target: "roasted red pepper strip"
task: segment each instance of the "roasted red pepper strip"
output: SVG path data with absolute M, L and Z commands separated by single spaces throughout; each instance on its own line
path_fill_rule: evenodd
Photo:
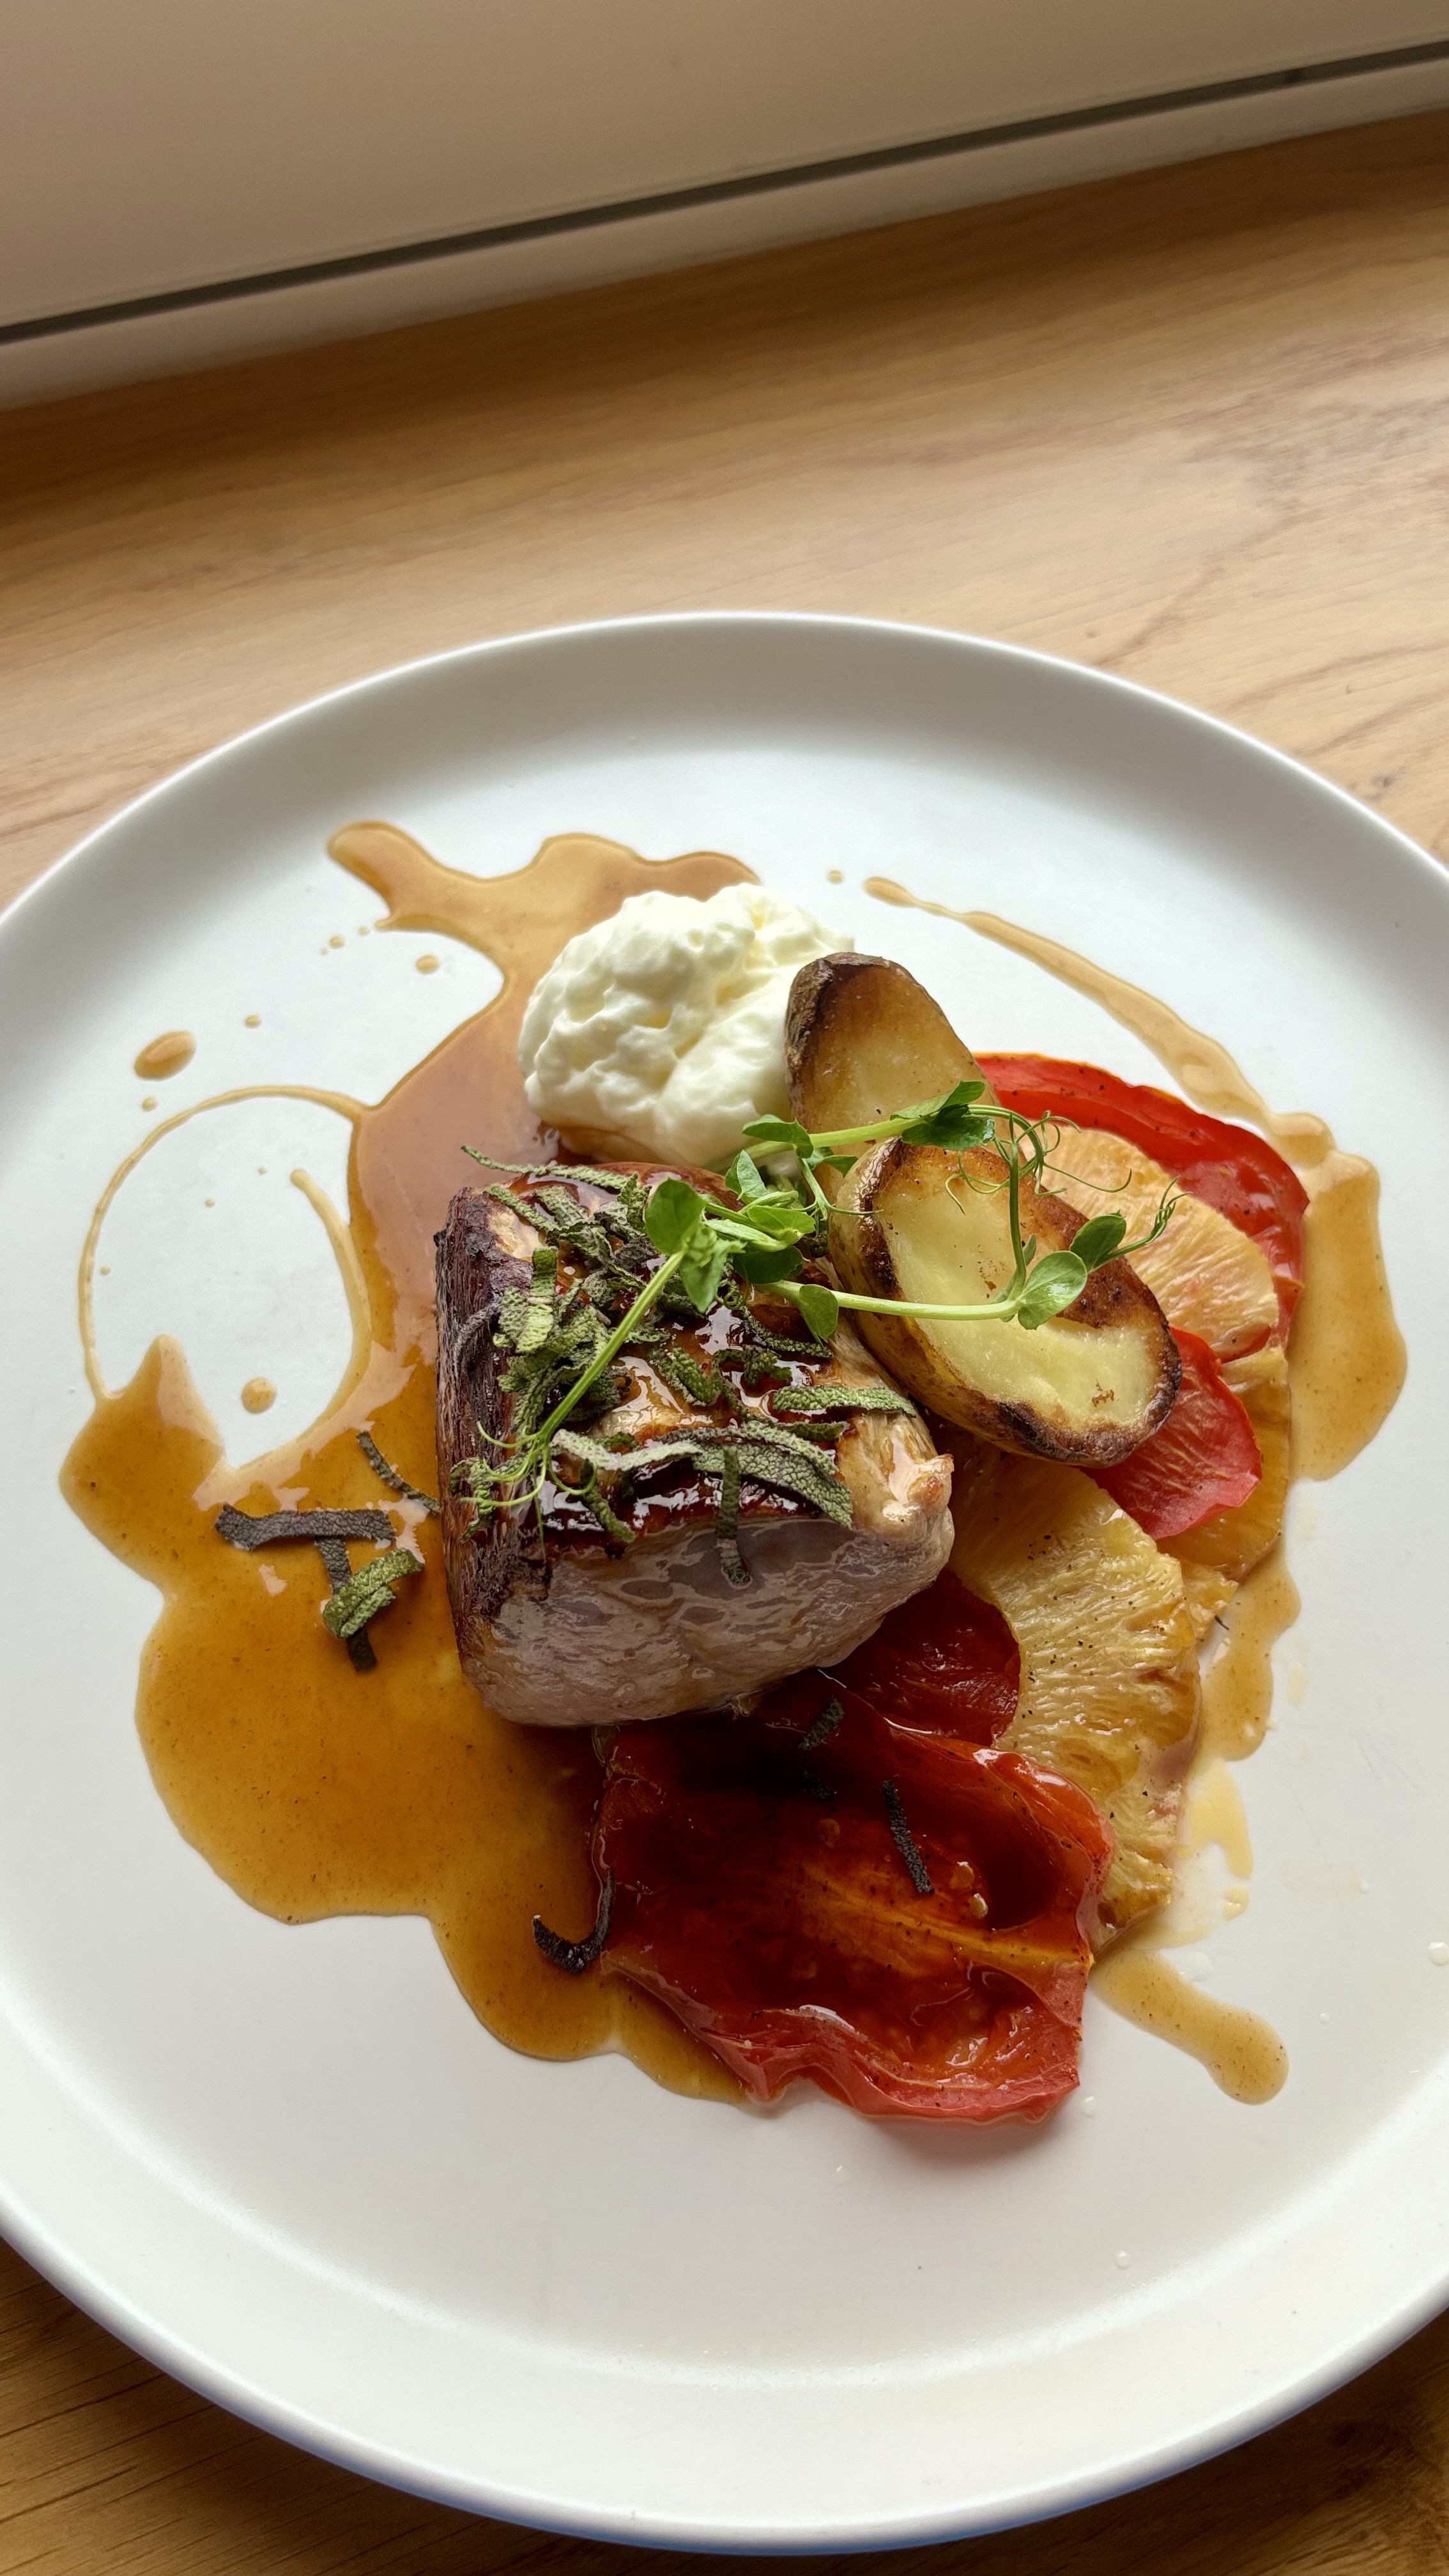
M 1097 1067 L 1029 1055 L 982 1056 L 980 1066 L 1003 1104 L 1035 1120 L 1051 1115 L 1115 1134 L 1147 1153 L 1190 1193 L 1217 1209 L 1259 1244 L 1273 1271 L 1285 1335 L 1302 1282 L 1302 1219 L 1308 1198 L 1295 1172 L 1267 1141 L 1249 1129 L 1210 1117 L 1155 1087 L 1131 1084 Z
M 1112 1850 L 1110 1832 L 1083 1792 L 1026 1760 L 971 1740 L 977 1727 L 996 1724 L 1004 1657 L 990 1614 L 949 1577 L 910 1606 L 920 1631 L 941 1614 L 942 1666 L 913 1692 L 908 1675 L 921 1667 L 920 1638 L 903 1631 L 894 1691 L 881 1638 L 834 1673 L 796 1677 L 742 1718 L 716 1714 L 622 1729 L 613 1741 L 596 1829 L 595 1866 L 615 1877 L 614 1917 L 602 1967 L 629 1976 L 663 2001 L 762 2099 L 803 2075 L 862 2113 L 965 2121 L 1041 2116 L 1074 2086 L 1093 1908 Z M 982 1657 L 984 1702 L 973 1711 L 966 1682 L 943 1667 L 974 1652 Z M 917 1868 L 909 1866 L 892 1820 L 908 1830 Z M 842 1714 L 822 1735 L 832 1699 Z
M 1262 1458 L 1247 1410 L 1225 1382 L 1213 1351 L 1200 1337 L 1179 1330 L 1174 1333 L 1183 1364 L 1178 1398 L 1163 1425 L 1115 1468 L 1094 1472 L 1096 1480 L 1151 1538 L 1160 1540 L 1180 1535 L 1218 1512 L 1245 1503 L 1262 1477 Z

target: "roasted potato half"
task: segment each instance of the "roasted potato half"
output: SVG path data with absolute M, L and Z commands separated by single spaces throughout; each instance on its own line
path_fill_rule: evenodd
M 1164 1420 L 1176 1397 L 1181 1369 L 1175 1342 L 1157 1301 L 1125 1262 L 1115 1260 L 1091 1274 L 1081 1296 L 1062 1314 L 1030 1332 L 1014 1321 L 930 1321 L 863 1312 L 853 1318 L 876 1357 L 916 1399 L 946 1420 L 1005 1450 L 1096 1469 L 1124 1459 Z M 859 1294 L 921 1304 L 982 1304 L 1008 1283 L 1014 1266 L 1001 1160 L 989 1147 L 961 1155 L 894 1139 L 871 1147 L 844 1177 L 830 1226 L 830 1256 L 843 1287 Z M 1068 1248 L 1083 1221 L 1075 1209 L 1024 1180 L 1021 1192 L 1022 1236 L 1035 1235 L 1040 1253 Z
M 852 1128 L 942 1094 L 964 1079 L 983 1080 L 979 1066 L 934 1000 L 905 968 L 887 959 L 839 953 L 808 963 L 794 976 L 786 1018 L 786 1053 L 792 1116 L 814 1133 Z

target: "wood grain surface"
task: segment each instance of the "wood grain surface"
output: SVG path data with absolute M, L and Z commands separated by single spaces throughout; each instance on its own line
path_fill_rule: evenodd
M 1436 849 L 1449 832 L 1449 118 L 1338 135 L 180 382 L 105 394 L 0 420 L 0 897 L 9 895 L 118 804 L 207 746 L 299 700 L 386 664 L 521 627 L 661 608 L 782 606 L 935 622 L 1035 644 L 1144 679 L 1226 716 L 1314 763 Z M 132 2357 L 0 2248 L 0 2569 L 70 2576 L 474 2576 L 511 2567 L 620 2576 L 646 2554 L 541 2538 L 392 2495 L 244 2427 Z M 889 2568 L 996 2576 L 1431 2576 L 1449 2569 L 1449 2319 L 1336 2397 L 1234 2455 L 1131 2499 L 999 2540 L 890 2556 Z

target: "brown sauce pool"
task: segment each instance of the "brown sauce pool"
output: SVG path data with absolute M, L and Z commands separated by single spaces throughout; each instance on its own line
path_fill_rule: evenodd
M 81 1262 L 81 1325 L 96 1408 L 61 1472 L 65 1496 L 97 1538 L 162 1592 L 162 1610 L 143 1651 L 136 1716 L 152 1776 L 174 1822 L 232 1888 L 261 1911 L 293 1923 L 346 1913 L 425 1915 L 472 2010 L 507 2045 L 550 2059 L 621 2048 L 658 2080 L 684 2092 L 735 2099 L 734 2079 L 660 2007 L 624 1982 L 561 1977 L 535 1947 L 533 1915 L 570 1937 L 588 1930 L 596 1901 L 587 1834 L 600 1776 L 588 1735 L 518 1728 L 492 1716 L 461 1677 L 447 1604 L 436 1524 L 421 1507 L 382 1490 L 356 1444 L 362 1428 L 410 1483 L 434 1487 L 432 1237 L 467 1170 L 463 1142 L 527 1162 L 552 1149 L 525 1102 L 515 1061 L 518 1024 L 532 986 L 566 939 L 650 885 L 701 897 L 753 873 L 734 858 L 703 852 L 655 864 L 590 835 L 556 837 L 517 875 L 483 880 L 445 868 L 394 827 L 362 822 L 335 835 L 330 853 L 388 903 L 382 927 L 437 932 L 485 952 L 504 976 L 495 1002 L 445 1041 L 375 1107 L 304 1086 L 247 1086 L 163 1121 L 124 1162 L 98 1205 Z M 158 1140 L 188 1118 L 248 1097 L 281 1095 L 317 1100 L 352 1122 L 347 1224 L 304 1171 L 292 1174 L 330 1234 L 350 1301 L 354 1347 L 328 1413 L 297 1441 L 233 1470 L 175 1342 L 158 1340 L 127 1388 L 107 1390 L 96 1366 L 90 1295 L 101 1227 L 119 1186 Z M 1404 1369 L 1376 1235 L 1377 1182 L 1368 1166 L 1337 1154 L 1321 1121 L 1274 1119 L 1222 1051 L 1145 994 L 1047 942 L 983 915 L 954 915 L 1078 985 L 1154 1046 L 1188 1095 L 1221 1115 L 1250 1117 L 1309 1170 L 1308 1279 L 1292 1343 L 1296 1472 L 1331 1475 L 1371 1437 L 1396 1397 Z M 295 1545 L 246 1556 L 218 1541 L 213 1524 L 225 1501 L 254 1512 L 319 1505 L 383 1508 L 426 1567 L 375 1627 L 377 1670 L 357 1674 L 320 1622 L 328 1580 L 313 1550 Z M 1238 2100 L 1264 2100 L 1283 2080 L 1282 2046 L 1262 2022 L 1202 1996 L 1147 1947 L 1127 1943 L 1099 1975 L 1116 2008 L 1196 2054 Z M 1271 1645 L 1297 1612 L 1291 1582 L 1276 1555 L 1243 1585 L 1228 1611 L 1229 1645 L 1207 1677 L 1204 1746 L 1216 1757 L 1250 1751 L 1268 1721 Z M 153 1076 L 187 1062 L 175 1031 L 145 1050 Z M 867 889 L 890 902 L 913 903 L 904 889 L 874 878 Z M 254 1379 L 245 1393 L 259 1409 L 271 1382 Z
M 353 1309 L 354 1351 L 328 1413 L 300 1441 L 233 1471 L 174 1341 L 158 1341 L 127 1388 L 105 1391 L 94 1364 L 89 1282 L 103 1216 L 126 1173 L 179 1118 L 155 1129 L 116 1177 L 92 1225 L 83 1271 L 81 1314 L 97 1408 L 64 1464 L 62 1488 L 83 1521 L 118 1557 L 161 1589 L 164 1606 L 143 1652 L 136 1716 L 154 1781 L 176 1825 L 236 1892 L 265 1913 L 292 1923 L 349 1913 L 426 1915 L 468 2004 L 504 2042 L 534 2055 L 564 2059 L 620 2046 L 659 2080 L 685 2091 L 732 2098 L 734 2079 L 660 2007 L 622 1982 L 563 1977 L 542 1959 L 530 1931 L 535 1912 L 568 1936 L 588 1930 L 596 1901 L 587 1834 L 600 1776 L 588 1735 L 517 1728 L 487 1712 L 458 1669 L 435 1522 L 382 1489 L 356 1445 L 363 1427 L 410 1483 L 434 1490 L 433 1235 L 470 1168 L 459 1149 L 466 1140 L 530 1161 L 552 1148 L 524 1101 L 516 1063 L 517 1030 L 528 992 L 565 939 L 650 885 L 701 897 L 751 875 L 737 860 L 705 853 L 657 864 L 587 835 L 555 838 L 516 876 L 485 880 L 448 870 L 391 827 L 363 823 L 335 836 L 333 855 L 387 900 L 387 927 L 437 931 L 485 951 L 504 974 L 501 993 L 371 1109 L 335 1093 L 304 1092 L 351 1119 L 350 1228 L 343 1228 L 306 1174 L 293 1175 L 333 1233 Z M 384 1507 L 426 1566 L 375 1628 L 377 1670 L 356 1674 L 317 1616 L 329 1584 L 314 1550 L 296 1545 L 247 1556 L 218 1541 L 213 1522 L 224 1501 L 255 1511 L 313 1505 Z

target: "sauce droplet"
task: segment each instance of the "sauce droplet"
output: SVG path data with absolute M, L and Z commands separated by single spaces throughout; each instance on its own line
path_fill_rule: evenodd
M 332 934 L 329 939 L 328 946 L 334 950 L 342 948 L 346 942 L 342 934 Z
M 258 1028 L 261 1024 L 261 1018 L 259 1013 L 251 1013 L 245 1016 L 244 1025 L 248 1028 Z
M 827 871 L 827 881 L 833 884 L 841 884 L 845 883 L 844 871 L 838 868 L 832 868 Z
M 140 1050 L 135 1059 L 133 1069 L 137 1076 L 144 1079 L 162 1079 L 171 1077 L 183 1069 L 195 1057 L 196 1039 L 189 1031 L 173 1030 L 159 1035 Z
M 1203 1678 L 1201 1741 L 1204 1758 L 1239 1760 L 1258 1749 L 1270 1724 L 1273 1687 L 1272 1648 L 1299 1616 L 1300 1598 L 1279 1544 L 1249 1572 L 1225 1614 L 1226 1646 Z
M 276 1400 L 277 1390 L 273 1382 L 263 1376 L 256 1376 L 246 1381 L 241 1390 L 241 1401 L 244 1408 L 249 1414 L 259 1414 L 269 1410 Z
M 441 961 L 437 954 L 427 952 L 418 956 L 415 962 L 416 970 L 419 974 L 429 975 L 439 970 Z
M 151 1094 L 143 1097 L 140 1105 L 143 1111 L 152 1111 L 158 1106 L 157 1095 Z

